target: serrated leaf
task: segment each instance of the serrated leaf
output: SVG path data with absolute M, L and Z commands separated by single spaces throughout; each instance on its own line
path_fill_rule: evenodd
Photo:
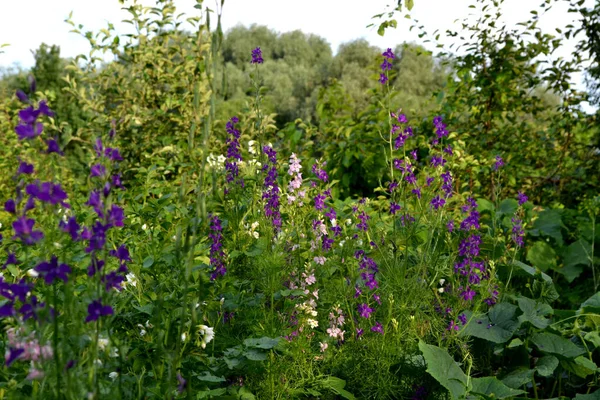
M 443 386 L 449 391 L 453 399 L 457 399 L 463 397 L 467 391 L 467 384 L 468 380 L 466 375 L 446 350 L 420 341 L 419 348 L 423 354 L 427 364 L 427 372 Z
M 543 332 L 532 335 L 531 342 L 535 344 L 542 352 L 555 354 L 565 358 L 574 358 L 584 353 L 585 351 L 570 341 L 560 336 L 547 332 Z
M 494 398 L 503 399 L 509 397 L 513 397 L 527 392 L 520 390 L 514 389 L 508 386 L 494 377 L 483 377 L 481 378 L 473 378 L 471 382 L 472 382 L 472 387 L 471 392 Z

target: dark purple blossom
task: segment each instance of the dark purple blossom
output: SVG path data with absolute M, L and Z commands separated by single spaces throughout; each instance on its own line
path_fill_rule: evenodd
M 463 326 L 467 324 L 467 318 L 465 314 L 463 313 L 458 316 L 458 320 L 460 321 Z
M 521 220 L 513 216 L 512 221 L 513 225 L 512 229 L 512 233 L 511 237 L 515 244 L 519 247 L 523 247 L 524 245 L 524 232 Z
M 223 241 L 221 221 L 218 216 L 214 215 L 209 216 L 211 234 L 208 235 L 211 242 L 209 260 L 210 258 L 210 266 L 214 269 L 209 279 L 214 280 L 219 276 L 224 276 L 226 272 L 225 259 L 225 254 L 223 250 L 223 246 L 222 239 Z
M 528 199 L 527 195 L 526 195 L 520 191 L 519 191 L 517 196 L 518 202 L 518 203 L 520 206 L 524 204 L 528 201 Z
M 437 210 L 441 207 L 442 207 L 446 204 L 446 200 L 442 198 L 438 195 L 432 199 L 430 203 L 432 207 L 436 210 Z
M 383 57 L 390 59 L 394 59 L 395 57 L 395 56 L 391 48 L 387 48 L 382 54 Z
M 375 326 L 371 327 L 371 331 L 379 333 L 383 335 L 384 334 L 384 330 L 382 325 L 380 322 L 376 322 Z
M 97 321 L 100 317 L 105 316 L 114 315 L 114 312 L 112 307 L 108 305 L 102 305 L 101 300 L 95 300 L 88 305 L 88 315 L 85 320 L 86 323 L 93 321 Z
M 495 157 L 495 162 L 493 166 L 493 170 L 496 171 L 500 168 L 504 166 L 505 164 L 501 156 L 497 155 Z
M 62 156 L 64 156 L 64 152 L 61 150 L 59 145 L 56 139 L 50 139 L 46 141 L 47 145 L 47 149 L 46 152 L 47 154 L 56 153 Z
M 15 348 L 9 347 L 9 348 L 5 356 L 5 363 L 8 368 L 11 364 L 22 356 L 25 351 L 25 349 L 21 348 Z
M 34 172 L 34 168 L 33 164 L 29 164 L 23 161 L 20 161 L 19 166 L 17 172 L 18 175 L 23 174 L 31 174 Z
M 124 212 L 122 208 L 114 204 L 112 204 L 110 210 L 109 209 L 108 220 L 109 224 L 116 227 L 123 227 L 124 223 L 123 224 L 124 218 Z
M 402 207 L 398 204 L 394 202 L 390 202 L 390 214 L 395 215 L 401 208 Z
M 49 262 L 44 261 L 39 264 L 34 268 L 45 280 L 46 284 L 50 285 L 54 283 L 58 280 L 61 280 L 66 283 L 68 280 L 68 275 L 71 271 L 71 268 L 67 264 L 61 263 L 59 264 L 57 256 L 53 256 Z
M 20 102 L 21 101 L 23 103 L 29 103 L 29 99 L 28 97 L 22 90 L 18 89 L 16 92 L 16 95 Z
M 17 220 L 13 222 L 13 228 L 15 232 L 13 239 L 19 238 L 23 243 L 27 245 L 31 245 L 36 243 L 42 239 L 45 235 L 40 231 L 36 231 L 32 229 L 35 224 L 35 220 L 27 218 L 24 216 L 20 216 Z
M 372 309 L 365 303 L 358 305 L 358 311 L 361 316 L 362 317 L 367 319 L 370 318 L 371 313 L 375 310 Z
M 262 64 L 264 61 L 262 57 L 262 52 L 259 46 L 258 48 L 253 49 L 251 54 L 252 56 L 251 64 Z
M 4 207 L 5 211 L 10 212 L 8 213 L 15 214 L 16 212 L 16 205 L 14 200 L 13 199 L 9 199 L 5 202 Z
M 106 169 L 104 165 L 100 164 L 96 164 L 92 166 L 90 172 L 90 177 L 104 177 L 106 174 Z

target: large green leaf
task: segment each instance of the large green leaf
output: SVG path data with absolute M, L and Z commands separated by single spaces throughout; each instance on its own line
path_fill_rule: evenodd
M 550 320 L 544 317 L 553 313 L 553 309 L 548 304 L 536 302 L 537 301 L 524 297 L 519 297 L 517 300 L 520 309 L 522 310 L 523 314 L 519 316 L 520 323 L 527 322 L 540 329 L 545 329 L 550 324 Z
M 509 215 L 513 215 L 516 211 L 518 207 L 518 203 L 517 200 L 513 199 L 504 199 L 499 205 L 498 212 L 502 214 Z
M 547 332 L 543 332 L 532 335 L 531 341 L 542 351 L 546 353 L 556 354 L 557 355 L 566 358 L 574 358 L 584 353 L 585 351 L 570 341 L 560 336 Z
M 514 389 L 517 389 L 528 383 L 532 380 L 535 370 L 524 368 L 520 368 L 509 373 L 502 379 L 502 383 Z
M 446 350 L 420 341 L 419 348 L 423 354 L 427 364 L 427 372 L 449 391 L 453 399 L 457 399 L 463 397 L 467 391 L 467 384 L 468 380 L 466 375 Z
M 541 234 L 554 238 L 559 246 L 563 246 L 563 239 L 561 231 L 562 223 L 560 212 L 556 210 L 552 209 L 548 209 L 539 213 L 538 217 L 535 221 L 531 233 L 536 235 Z
M 590 394 L 576 394 L 575 399 L 573 400 L 600 400 L 600 389 Z
M 483 314 L 474 315 L 469 311 L 465 311 L 468 323 L 459 335 L 463 335 L 473 336 L 496 343 L 504 343 L 511 339 L 514 333 L 520 324 L 515 316 L 517 307 L 509 303 L 502 302 L 496 305 L 491 309 L 487 315 Z
M 270 349 L 276 347 L 281 339 L 277 338 L 261 337 L 263 338 L 249 338 L 244 341 L 244 346 L 251 347 L 263 349 Z
M 600 314 L 600 292 L 597 292 L 581 304 L 580 308 L 577 312 L 578 314 L 587 313 L 593 313 Z
M 552 269 L 556 267 L 556 254 L 554 250 L 547 242 L 543 241 L 536 241 L 532 246 L 527 253 L 527 260 L 534 266 L 538 268 L 543 271 L 547 271 L 548 269 Z
M 514 389 L 508 386 L 494 377 L 484 377 L 480 378 L 472 378 L 472 388 L 471 392 L 482 395 L 488 398 L 493 398 L 502 399 L 519 395 L 525 393 L 526 391 Z
M 547 355 L 538 359 L 536 365 L 536 370 L 538 374 L 544 377 L 548 377 L 552 375 L 559 363 L 559 361 L 556 357 L 551 355 Z
M 345 399 L 351 400 L 355 400 L 355 396 L 351 393 L 344 389 L 346 384 L 345 380 L 332 376 L 327 376 L 321 383 L 321 387 L 324 389 L 328 389 L 332 391 L 340 396 Z

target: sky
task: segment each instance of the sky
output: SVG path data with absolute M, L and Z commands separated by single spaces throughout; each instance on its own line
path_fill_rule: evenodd
M 239 24 L 248 26 L 254 23 L 267 26 L 279 32 L 286 32 L 298 29 L 324 37 L 330 44 L 335 54 L 340 44 L 359 38 L 365 38 L 372 44 L 381 48 L 394 47 L 404 41 L 422 43 L 417 34 L 417 30 L 410 31 L 411 20 L 403 18 L 405 13 L 397 14 L 398 28 L 387 30 L 384 37 L 377 35 L 376 27 L 366 28 L 369 23 L 378 22 L 371 17 L 386 10 L 395 0 L 225 0 L 222 19 L 224 31 Z M 89 51 L 88 42 L 78 35 L 70 32 L 71 27 L 64 21 L 72 11 L 75 23 L 84 25 L 83 30 L 97 31 L 111 21 L 119 34 L 129 32 L 130 25 L 119 22 L 128 17 L 118 0 L 0 0 L 0 44 L 6 43 L 10 44 L 0 56 L 0 69 L 18 65 L 26 69 L 34 64 L 32 50 L 37 49 L 42 42 L 60 45 L 62 57 L 72 57 Z M 442 33 L 447 29 L 459 30 L 461 20 L 471 14 L 471 18 L 477 17 L 469 6 L 475 0 L 414 0 L 414 7 L 410 14 L 431 33 L 438 28 Z M 536 9 L 543 0 L 505 0 L 503 6 L 503 22 L 511 27 L 529 16 L 529 10 Z M 552 10 L 541 17 L 539 26 L 547 33 L 554 33 L 556 27 L 563 28 L 572 19 L 565 1 L 560 1 Z M 174 0 L 178 10 L 189 16 L 197 15 L 196 0 Z M 571 40 L 561 53 L 554 56 L 569 57 L 577 40 Z M 580 89 L 584 89 L 582 76 L 576 76 L 573 81 Z M 215 9 L 217 0 L 205 0 L 203 5 Z M 153 0 L 140 0 L 142 4 L 150 5 L 155 4 Z M 593 5 L 593 0 L 586 0 L 586 4 Z M 431 50 L 435 50 L 433 45 L 426 45 Z

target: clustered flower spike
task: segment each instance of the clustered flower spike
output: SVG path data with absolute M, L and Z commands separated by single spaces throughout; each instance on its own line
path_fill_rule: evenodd
M 215 280 L 220 276 L 224 276 L 226 272 L 225 259 L 225 254 L 223 250 L 223 241 L 221 221 L 217 215 L 209 216 L 211 234 L 210 232 L 209 237 L 211 241 L 210 252 L 210 265 L 214 269 L 210 277 L 211 280 Z
M 262 52 L 260 48 L 261 47 L 258 47 L 252 50 L 252 57 L 251 64 L 262 64 L 264 60 L 263 60 L 262 56 Z
M 271 219 L 274 231 L 277 232 L 280 230 L 282 223 L 281 217 L 279 209 L 280 204 L 279 199 L 279 187 L 277 181 L 278 176 L 277 169 L 277 153 L 271 146 L 263 146 L 263 152 L 267 155 L 269 163 L 264 165 L 262 168 L 263 172 L 267 172 L 264 182 L 264 189 L 262 197 L 265 202 L 264 209 L 266 218 Z
M 387 71 L 391 70 L 393 66 L 390 61 L 395 58 L 395 56 L 391 48 L 389 48 L 384 52 L 382 54 L 383 58 L 384 56 L 384 61 L 382 62 L 381 67 L 382 72 L 380 74 L 379 82 L 383 85 L 385 85 L 388 81 Z
M 225 162 L 226 178 L 226 183 L 232 183 L 239 177 L 239 170 L 238 161 L 242 161 L 242 155 L 241 157 L 239 138 L 240 140 L 241 132 L 234 126 L 239 122 L 238 118 L 234 116 L 226 123 L 226 131 L 230 136 L 227 140 L 227 161 Z M 240 178 L 236 183 L 243 187 L 244 185 L 244 180 Z

